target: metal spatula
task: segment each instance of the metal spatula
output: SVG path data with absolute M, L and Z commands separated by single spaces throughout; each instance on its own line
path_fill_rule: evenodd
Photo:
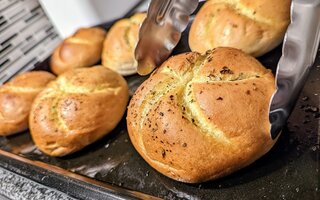
M 277 137 L 285 124 L 292 110 L 309 73 L 309 69 L 313 65 L 319 44 L 320 32 L 320 0 L 293 0 L 291 10 L 291 22 L 286 33 L 283 45 L 283 54 L 278 64 L 276 75 L 276 81 L 277 89 L 270 102 L 270 109 L 269 116 L 271 127 L 271 135 L 274 140 Z M 198 0 L 152 0 L 148 11 L 148 15 L 141 28 L 140 33 L 140 38 L 135 53 L 136 58 L 138 62 L 138 74 L 143 75 L 151 73 L 154 69 L 167 59 L 180 39 L 181 33 L 186 27 L 188 23 L 189 16 L 196 8 L 198 4 Z

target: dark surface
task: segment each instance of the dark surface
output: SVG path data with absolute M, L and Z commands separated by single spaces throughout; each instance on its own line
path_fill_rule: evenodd
M 59 197 L 58 199 L 73 197 L 77 199 L 97 200 L 100 199 L 117 199 L 121 200 L 148 199 L 155 199 L 149 195 L 125 189 L 118 186 L 103 183 L 68 171 L 42 162 L 34 161 L 6 152 L 0 151 L 0 172 L 3 172 L 3 167 L 7 170 L 8 174 L 0 174 L 0 194 L 4 194 L 13 199 L 40 199 L 33 196 L 36 195 L 41 196 L 45 199 L 56 199 L 51 197 L 47 192 Z M 43 185 L 51 187 L 46 189 L 43 186 Z M 52 191 L 55 189 L 59 191 L 56 192 Z M 22 192 L 26 195 L 21 196 Z M 22 178 L 24 177 L 28 178 L 29 180 Z
M 316 62 L 311 71 L 310 76 L 304 88 L 292 114 L 278 141 L 271 151 L 250 166 L 224 178 L 201 184 L 186 184 L 174 181 L 162 175 L 154 170 L 140 157 L 131 144 L 126 129 L 125 116 L 113 132 L 99 141 L 72 155 L 61 158 L 48 157 L 35 148 L 29 134 L 25 133 L 6 138 L 0 138 L 0 148 L 28 159 L 41 161 L 106 183 L 168 199 L 178 199 L 182 198 L 191 199 L 319 199 L 319 157 L 320 153 L 319 146 L 319 103 L 320 87 L 319 83 L 320 71 L 320 55 L 318 54 Z M 281 54 L 281 48 L 279 47 L 259 59 L 264 65 L 274 71 Z M 126 78 L 132 93 L 145 78 L 135 75 Z M 173 54 L 188 51 L 187 36 L 186 33 Z M 46 64 L 42 63 L 39 68 L 46 69 Z M 52 187 L 57 187 L 49 182 Z M 49 177 L 55 175 L 49 174 Z

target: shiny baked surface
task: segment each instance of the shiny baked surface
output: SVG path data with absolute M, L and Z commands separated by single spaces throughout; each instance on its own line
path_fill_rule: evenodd
M 110 132 L 117 124 L 124 114 L 128 100 L 128 87 L 126 82 L 119 74 L 101 66 L 90 67 L 71 70 L 61 75 L 36 97 L 32 107 L 29 120 L 31 134 L 34 141 L 38 148 L 45 153 L 54 156 L 61 156 L 72 153 L 99 139 Z
M 31 72 L 28 72 L 18 75 L 10 81 L 0 87 L 0 136 L 6 136 L 10 135 L 26 130 L 28 127 L 28 118 L 32 103 L 37 94 L 41 92 L 46 86 L 49 82 L 55 79 L 54 75 L 48 72 L 42 71 L 35 71 Z
M 102 47 L 106 32 L 103 28 L 80 28 L 71 36 L 65 39 L 54 51 L 50 61 L 50 66 L 52 71 L 56 74 L 60 74 L 68 70 L 76 68 L 86 67 L 90 67 L 93 65 L 98 63 L 101 58 Z
M 119 20 L 113 25 L 107 34 L 106 38 L 103 45 L 102 58 L 102 65 L 116 71 L 122 75 L 130 75 L 136 73 L 137 69 L 137 63 L 134 56 L 134 51 L 138 41 L 140 27 L 142 23 L 146 16 L 146 13 L 135 13 L 132 17 Z
M 203 53 L 208 50 L 218 47 L 232 47 L 240 49 L 247 53 L 256 57 L 264 54 L 274 48 L 281 43 L 290 20 L 290 8 L 291 0 L 254 0 L 210 0 L 205 3 L 197 14 L 192 25 L 190 30 L 189 41 L 190 48 L 194 51 Z
M 196 53 L 187 53 L 178 55 L 171 58 L 165 63 L 141 85 L 133 97 L 128 108 L 127 124 L 129 135 L 133 144 L 137 150 L 150 165 L 165 175 L 180 181 L 193 183 L 206 181 L 226 175 L 251 163 L 269 150 L 275 142 L 270 138 L 268 112 L 270 98 L 274 91 L 274 78 L 271 71 L 264 68 L 258 61 L 238 50 L 230 48 L 218 48 L 203 55 Z

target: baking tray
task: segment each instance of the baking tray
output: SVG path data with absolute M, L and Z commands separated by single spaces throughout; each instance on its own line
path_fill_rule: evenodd
M 319 186 L 319 159 L 320 155 L 319 144 L 320 139 L 319 126 L 320 74 L 320 57 L 319 52 L 308 79 L 291 116 L 279 139 L 270 152 L 249 166 L 224 178 L 200 184 L 186 184 L 175 181 L 164 176 L 153 169 L 141 158 L 132 145 L 128 136 L 125 119 L 126 114 L 115 129 L 109 134 L 97 142 L 74 154 L 61 158 L 56 158 L 44 155 L 34 146 L 28 131 L 11 137 L 0 137 L 0 166 L 50 187 L 55 188 L 73 197 L 81 199 L 151 199 L 155 198 L 174 199 L 320 199 Z M 281 45 L 258 60 L 274 72 L 281 55 Z M 175 54 L 190 51 L 188 44 L 188 28 L 183 34 L 180 42 L 173 52 Z M 131 95 L 137 88 L 147 77 L 141 77 L 137 75 L 126 77 L 130 90 Z M 49 58 L 38 64 L 35 70 L 49 70 L 48 64 Z M 104 29 L 109 29 L 113 22 L 101 25 Z

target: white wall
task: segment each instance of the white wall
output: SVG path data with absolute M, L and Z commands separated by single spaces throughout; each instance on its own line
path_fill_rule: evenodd
M 137 3 L 140 1 L 138 0 L 39 0 L 42 6 L 46 12 L 52 22 L 62 37 L 66 37 L 72 34 L 77 29 L 80 27 L 92 26 L 98 24 L 120 17 L 124 14 Z

